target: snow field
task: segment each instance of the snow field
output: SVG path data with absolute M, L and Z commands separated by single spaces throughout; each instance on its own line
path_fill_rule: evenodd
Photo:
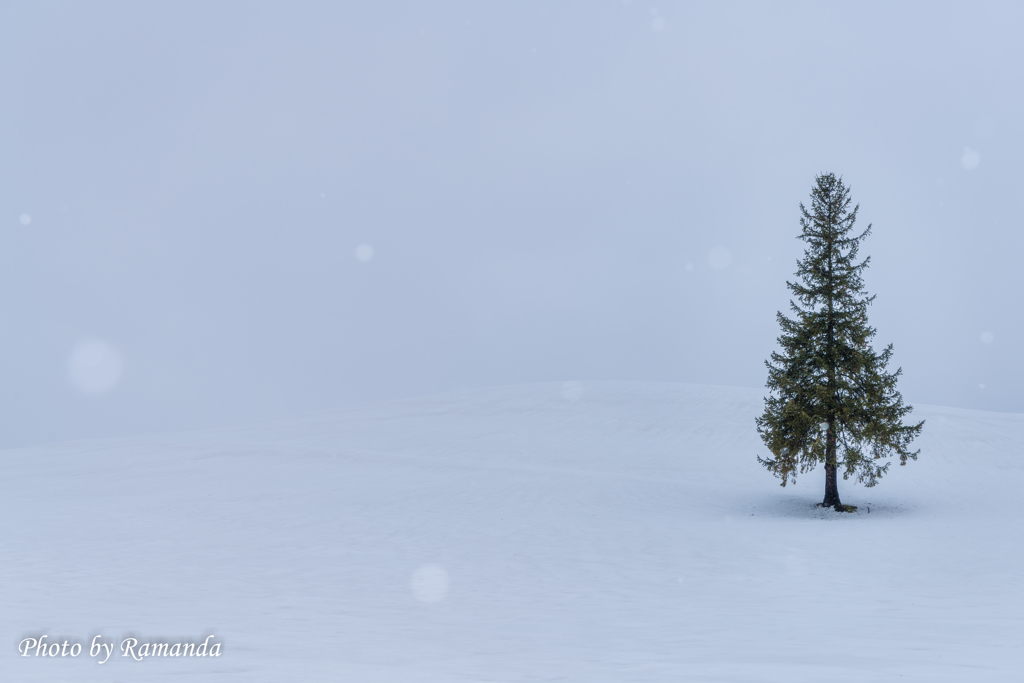
M 760 390 L 657 383 L 580 383 L 507 387 L 407 400 L 269 424 L 179 434 L 62 444 L 6 451 L 0 493 L 3 516 L 0 617 L 11 644 L 0 665 L 4 681 L 283 681 L 447 682 L 460 681 L 1006 681 L 1024 669 L 1021 530 L 1017 500 L 1024 478 L 1024 416 L 918 406 L 913 416 L 926 419 L 920 461 L 893 470 L 874 490 L 840 481 L 842 500 L 861 508 L 853 515 L 820 510 L 824 475 L 813 472 L 784 490 L 754 459 L 764 452 L 752 422 L 761 409 Z M 96 633 L 118 642 L 127 635 L 165 641 L 216 634 L 224 655 L 213 659 L 96 660 L 20 658 L 16 643 L 39 632 L 87 641 Z

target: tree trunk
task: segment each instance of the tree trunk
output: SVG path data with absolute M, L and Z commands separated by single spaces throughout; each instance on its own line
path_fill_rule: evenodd
M 838 511 L 843 511 L 843 507 L 839 498 L 837 482 L 837 468 L 834 463 L 830 464 L 826 463 L 825 468 L 826 479 L 825 486 L 825 493 L 822 505 L 824 507 L 833 507 Z
M 826 477 L 824 498 L 822 504 L 823 507 L 833 507 L 837 511 L 844 512 L 844 508 L 840 500 L 838 492 L 835 437 L 832 425 L 832 421 L 830 420 L 826 438 L 826 448 L 825 471 Z
M 836 444 L 834 428 L 835 416 L 833 412 L 836 395 L 836 360 L 833 353 L 835 341 L 835 320 L 833 294 L 835 291 L 833 258 L 835 251 L 833 227 L 834 223 L 830 209 L 829 219 L 828 252 L 828 274 L 827 278 L 828 288 L 826 354 L 828 365 L 828 385 L 831 406 L 828 419 L 826 437 L 825 470 L 826 475 L 825 492 L 822 507 L 831 507 L 840 512 L 844 510 L 838 494 L 836 457 Z

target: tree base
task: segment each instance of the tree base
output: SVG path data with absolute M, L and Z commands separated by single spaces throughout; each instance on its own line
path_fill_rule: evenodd
M 840 504 L 834 505 L 825 505 L 824 503 L 820 503 L 816 506 L 826 508 L 832 508 L 838 512 L 846 512 L 850 513 L 854 512 L 858 509 L 857 506 Z

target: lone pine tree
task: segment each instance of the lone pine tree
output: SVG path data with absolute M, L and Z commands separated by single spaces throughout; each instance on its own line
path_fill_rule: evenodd
M 821 505 L 845 512 L 838 493 L 837 472 L 841 468 L 844 480 L 852 476 L 869 487 L 874 485 L 889 469 L 890 459 L 897 456 L 903 466 L 920 452 L 907 450 L 914 438 L 920 434 L 924 423 L 905 425 L 902 420 L 913 408 L 904 404 L 896 385 L 902 369 L 889 373 L 885 370 L 894 350 L 891 344 L 878 354 L 870 344 L 877 331 L 867 323 L 867 309 L 875 297 L 866 294 L 861 277 L 871 258 L 857 262 L 859 243 L 870 234 L 871 226 L 859 235 L 852 234 L 859 206 L 850 207 L 849 188 L 832 173 L 818 176 L 811 194 L 810 212 L 801 203 L 800 238 L 808 245 L 796 272 L 799 282 L 786 282 L 794 297 L 789 306 L 795 317 L 777 316 L 782 332 L 778 340 L 779 348 L 766 363 L 769 372 L 764 414 L 757 419 L 758 431 L 773 457 L 757 460 L 782 481 L 782 487 L 824 462 L 826 491 Z

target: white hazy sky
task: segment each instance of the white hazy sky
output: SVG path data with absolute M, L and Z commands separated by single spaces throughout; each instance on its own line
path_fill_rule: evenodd
M 843 175 L 874 234 L 863 247 L 873 260 L 865 283 L 878 298 L 870 313 L 880 344 L 893 342 L 907 401 L 1024 412 L 1021 233 L 1024 8 L 1017 3 L 648 3 L 615 2 L 469 3 L 4 3 L 0 13 L 0 446 L 252 420 L 463 387 L 554 380 L 653 380 L 761 386 L 797 256 L 798 204 L 806 199 L 817 172 Z

